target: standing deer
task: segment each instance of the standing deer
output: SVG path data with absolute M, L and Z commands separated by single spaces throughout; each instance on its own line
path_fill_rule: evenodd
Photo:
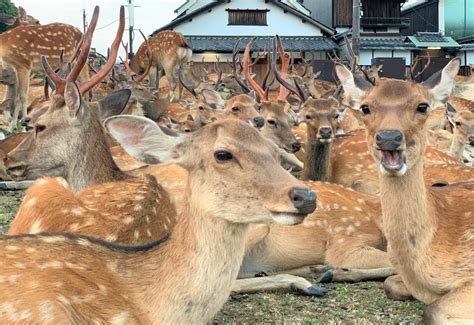
M 3 264 L 0 299 L 7 308 L 0 316 L 2 323 L 14 318 L 22 321 L 43 319 L 58 323 L 74 321 L 84 323 L 91 322 L 141 324 L 145 323 L 166 324 L 207 323 L 227 300 L 244 255 L 244 246 L 249 224 L 277 222 L 291 224 L 299 223 L 315 209 L 315 193 L 306 187 L 280 167 L 277 147 L 261 136 L 257 130 L 243 122 L 225 121 L 209 125 L 190 135 L 168 136 L 152 121 L 142 117 L 123 117 L 109 118 L 105 124 L 110 133 L 132 155 L 147 162 L 154 161 L 174 162 L 187 169 L 189 176 L 183 212 L 173 233 L 169 238 L 142 246 L 115 245 L 87 237 L 65 234 L 11 236 L 0 240 L 0 260 Z M 34 284 L 35 295 L 30 293 Z
M 153 61 L 149 77 L 150 77 L 149 84 L 151 88 L 159 88 L 159 84 L 161 77 L 165 74 L 169 84 L 169 92 L 168 97 L 170 101 L 174 101 L 174 91 L 178 85 L 178 100 L 181 99 L 181 93 L 182 89 L 177 80 L 177 71 L 179 66 L 184 63 L 190 61 L 192 54 L 192 50 L 188 42 L 181 33 L 169 30 L 158 33 L 152 36 L 148 41 L 152 51 L 152 59 Z M 149 62 L 147 51 L 147 45 L 143 42 L 137 52 L 130 62 L 130 67 L 135 73 L 139 73 L 147 67 Z
M 13 85 L 8 87 L 7 93 L 5 99 L 12 99 L 14 103 L 14 110 L 9 129 L 11 131 L 15 129 L 18 117 L 20 113 L 24 118 L 27 114 L 29 81 L 31 73 L 42 73 L 43 71 L 40 61 L 41 56 L 45 56 L 52 65 L 58 65 L 61 51 L 64 51 L 65 57 L 71 57 L 83 34 L 77 28 L 70 25 L 59 23 L 51 23 L 53 24 L 40 25 L 19 26 L 0 35 L 0 62 L 2 62 L 4 68 L 11 68 L 16 74 L 17 82 Z M 87 64 L 80 73 L 82 80 L 88 80 L 88 68 Z
M 472 181 L 445 187 L 431 188 L 425 186 L 423 174 L 423 153 L 426 147 L 426 131 L 425 123 L 431 111 L 431 107 L 436 107 L 446 101 L 452 89 L 460 64 L 460 59 L 452 59 L 442 71 L 421 84 L 417 84 L 412 81 L 384 79 L 370 87 L 362 87 L 347 68 L 338 64 L 335 71 L 345 90 L 353 101 L 367 129 L 367 141 L 370 152 L 379 169 L 381 198 L 384 228 L 388 243 L 390 259 L 400 273 L 397 277 L 399 287 L 386 285 L 386 291 L 392 296 L 408 292 L 416 298 L 429 305 L 424 314 L 425 323 L 472 323 L 474 319 L 474 274 L 472 268 L 474 261 L 474 227 L 472 221 L 472 213 L 474 184 Z M 393 278 L 387 284 L 394 283 Z

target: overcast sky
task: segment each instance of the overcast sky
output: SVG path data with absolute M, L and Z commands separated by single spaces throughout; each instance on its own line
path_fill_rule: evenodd
M 119 6 L 129 2 L 125 0 L 64 0 L 60 1 L 56 0 L 13 0 L 14 3 L 23 7 L 31 15 L 39 19 L 41 24 L 45 24 L 55 22 L 62 22 L 67 23 L 82 29 L 82 11 L 84 7 L 89 21 L 95 5 L 100 5 L 100 12 L 98 24 L 94 35 L 92 47 L 96 48 L 99 53 L 106 54 L 108 48 L 112 42 L 118 26 Z M 162 26 L 170 22 L 176 16 L 174 10 L 184 3 L 184 0 L 134 0 L 135 5 L 140 7 L 135 8 L 135 24 L 134 28 L 140 28 L 147 35 Z M 134 52 L 142 41 L 141 35 L 137 32 L 134 44 Z M 124 41 L 128 43 L 128 31 L 124 31 Z M 125 10 L 127 20 L 128 18 L 128 9 Z M 123 50 L 119 53 L 123 56 Z M 128 26 L 128 19 L 125 24 Z

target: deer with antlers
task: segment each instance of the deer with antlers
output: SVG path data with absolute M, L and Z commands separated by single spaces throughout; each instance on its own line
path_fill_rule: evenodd
M 8 88 L 6 99 L 13 99 L 14 105 L 14 110 L 9 129 L 11 131 L 16 128 L 16 125 L 19 114 L 26 117 L 27 113 L 29 81 L 31 73 L 41 73 L 43 72 L 40 60 L 41 56 L 45 56 L 51 64 L 57 65 L 59 61 L 59 54 L 62 49 L 66 57 L 71 57 L 74 53 L 76 48 L 82 37 L 82 33 L 76 28 L 70 25 L 59 23 L 53 23 L 46 25 L 36 25 L 20 26 L 10 30 L 0 35 L 0 60 L 3 64 L 4 68 L 11 68 L 14 72 L 16 76 L 16 83 Z M 87 66 L 80 72 L 83 80 L 88 80 L 88 69 Z
M 412 81 L 384 79 L 370 87 L 362 87 L 346 67 L 336 66 L 336 72 L 345 90 L 354 102 L 354 109 L 358 110 L 367 128 L 367 141 L 370 152 L 379 170 L 383 222 L 388 244 L 390 258 L 400 274 L 398 277 L 411 295 L 429 305 L 424 314 L 424 318 L 427 323 L 472 322 L 474 313 L 474 275 L 471 268 L 474 263 L 474 249 L 472 215 L 472 192 L 474 188 L 472 181 L 439 188 L 430 188 L 425 186 L 423 174 L 423 153 L 426 147 L 426 135 L 425 122 L 430 113 L 432 107 L 436 107 L 448 98 L 460 65 L 459 59 L 453 59 L 442 71 L 421 84 L 417 84 Z M 385 287 L 389 293 L 398 288 L 394 287 Z
M 149 45 L 142 43 L 134 57 L 131 60 L 129 64 L 131 69 L 136 73 L 144 71 L 149 64 L 148 53 L 148 46 L 151 47 L 152 55 L 152 61 L 151 70 L 149 74 L 150 78 L 149 82 L 149 86 L 153 88 L 159 88 L 159 82 L 164 72 L 169 84 L 169 92 L 168 97 L 170 101 L 174 101 L 174 91 L 178 85 L 178 101 L 181 97 L 181 93 L 182 89 L 176 79 L 177 71 L 179 66 L 184 63 L 190 61 L 192 54 L 192 50 L 188 42 L 181 33 L 169 30 L 165 30 L 154 35 L 147 41 Z
M 116 58 L 124 28 L 124 10 L 121 6 L 119 27 L 108 60 L 103 69 L 90 80 L 76 87 L 77 72 L 85 62 L 91 43 L 99 12 L 96 6 L 90 26 L 85 36 L 81 51 L 70 73 L 64 81 L 50 69 L 47 59 L 43 57 L 44 68 L 49 78 L 54 82 L 56 91 L 49 103 L 48 111 L 39 117 L 34 126 L 34 130 L 7 156 L 6 163 L 7 172 L 16 179 L 31 178 L 42 176 L 60 176 L 65 178 L 67 186 L 59 179 L 41 179 L 30 188 L 10 229 L 8 234 L 31 233 L 57 231 L 83 233 L 112 242 L 145 243 L 165 235 L 175 223 L 176 213 L 167 193 L 156 181 L 153 177 L 131 177 L 120 171 L 113 160 L 102 129 L 100 116 L 103 118 L 120 113 L 124 108 L 130 96 L 130 90 L 120 90 L 95 103 L 88 105 L 82 100 L 81 95 L 105 77 L 112 68 Z M 77 156 L 82 157 L 81 165 L 77 163 Z M 104 201 L 111 202 L 109 206 L 104 205 Z M 67 217 L 75 214 L 74 220 Z

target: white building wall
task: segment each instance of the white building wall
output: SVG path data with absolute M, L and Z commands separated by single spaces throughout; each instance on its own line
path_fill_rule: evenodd
M 411 51 L 394 50 L 392 56 L 392 51 L 390 50 L 374 50 L 372 53 L 372 50 L 361 50 L 360 53 L 360 65 L 371 65 L 371 63 L 373 58 L 380 58 L 382 57 L 387 58 L 387 57 L 404 58 L 405 62 L 406 66 L 411 65 Z
M 273 5 L 262 0 L 258 1 L 252 0 L 241 0 L 237 1 L 233 1 L 219 5 L 213 8 L 211 12 L 202 13 L 192 18 L 192 21 L 183 22 L 174 29 L 186 35 L 204 35 L 237 36 L 242 35 L 267 36 L 277 34 L 287 36 L 322 36 L 321 30 L 317 27 L 309 23 L 302 23 L 302 19 L 290 13 L 284 13 L 283 9 Z M 228 26 L 228 13 L 225 9 L 267 9 L 271 10 L 267 14 L 267 22 L 268 26 Z
M 461 66 L 468 65 L 474 65 L 474 51 L 461 51 L 456 53 L 456 57 L 461 59 Z

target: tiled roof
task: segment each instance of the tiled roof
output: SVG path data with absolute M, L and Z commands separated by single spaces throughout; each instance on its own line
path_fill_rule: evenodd
M 457 48 L 461 46 L 449 36 L 445 36 L 438 32 L 419 32 L 412 36 L 408 36 L 407 39 L 414 43 L 417 47 L 421 48 L 432 47 L 453 48 Z
M 403 41 L 406 39 L 403 37 L 389 37 L 385 38 L 375 37 L 362 37 L 360 41 L 360 49 L 387 50 L 416 50 L 417 48 L 413 43 Z
M 210 51 L 223 52 L 232 52 L 233 48 L 237 41 L 241 38 L 240 47 L 241 52 L 252 36 L 239 37 L 241 36 L 192 36 L 184 35 L 189 42 L 194 52 Z M 329 38 L 323 37 L 288 37 L 282 36 L 281 39 L 285 50 L 290 51 L 329 51 L 338 49 L 338 45 Z M 266 49 L 268 41 L 273 39 L 273 37 L 258 37 L 252 48 L 255 51 L 262 51 Z

